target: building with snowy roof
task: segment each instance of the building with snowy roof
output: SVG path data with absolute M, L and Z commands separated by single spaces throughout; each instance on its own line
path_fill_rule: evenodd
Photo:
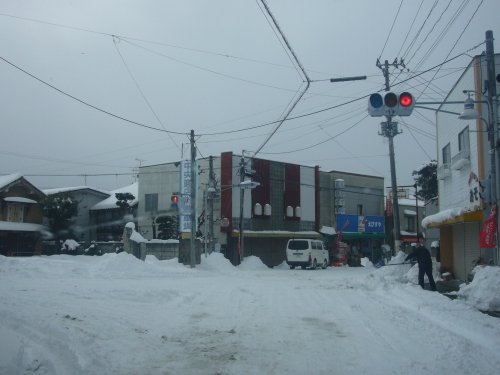
M 20 174 L 11 174 L 0 176 L 0 254 L 7 256 L 27 256 L 37 254 L 41 254 L 42 248 L 42 238 L 48 235 L 48 229 L 42 225 L 43 221 L 43 214 L 40 202 L 47 196 L 40 190 Z

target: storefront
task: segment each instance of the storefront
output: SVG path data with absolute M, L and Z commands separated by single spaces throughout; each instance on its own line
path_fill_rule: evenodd
M 382 251 L 381 246 L 384 242 L 385 235 L 384 220 L 384 216 L 371 216 L 349 215 L 337 215 L 337 224 L 336 228 L 340 241 L 347 243 L 349 246 L 349 251 L 352 256 L 368 257 L 372 261 L 378 261 L 382 256 Z

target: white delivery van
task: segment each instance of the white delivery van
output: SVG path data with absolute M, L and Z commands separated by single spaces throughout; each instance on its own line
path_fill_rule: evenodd
M 286 253 L 286 261 L 292 270 L 297 266 L 301 266 L 304 270 L 307 266 L 315 269 L 320 265 L 323 269 L 328 266 L 329 260 L 329 254 L 327 249 L 325 249 L 323 242 L 319 240 L 307 239 L 290 239 L 287 244 Z

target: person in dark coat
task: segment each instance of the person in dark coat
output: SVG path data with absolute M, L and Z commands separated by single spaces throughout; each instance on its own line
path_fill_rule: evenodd
M 405 258 L 405 262 L 412 259 L 416 258 L 419 267 L 418 280 L 419 285 L 424 289 L 424 274 L 426 274 L 428 278 L 431 290 L 436 292 L 436 285 L 432 273 L 432 261 L 431 257 L 430 252 L 426 247 L 420 244 L 416 244 L 412 253 L 411 253 Z

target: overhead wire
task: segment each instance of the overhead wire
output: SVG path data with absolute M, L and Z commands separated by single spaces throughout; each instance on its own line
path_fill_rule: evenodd
M 455 11 L 451 18 L 444 27 L 433 43 L 429 48 L 423 55 L 419 61 L 416 65 L 416 69 L 419 69 L 428 58 L 431 54 L 444 39 L 445 35 L 449 32 L 452 26 L 458 19 L 470 1 L 471 0 L 463 0 L 459 7 Z
M 452 0 L 449 0 L 448 4 L 446 6 L 437 19 L 433 24 L 430 29 L 425 36 L 416 49 L 411 57 L 406 59 L 406 64 L 410 64 L 412 60 L 415 55 L 419 51 L 430 35 L 434 30 L 437 25 L 441 20 L 444 14 L 446 13 L 452 2 Z
M 286 46 L 303 75 L 306 81 L 306 85 L 304 89 L 298 96 L 295 100 L 289 107 L 285 114 L 268 136 L 258 149 L 254 152 L 253 157 L 255 157 L 265 146 L 278 130 L 286 120 L 296 106 L 300 101 L 309 88 L 311 83 L 308 75 L 288 41 L 286 37 L 282 31 L 277 21 L 272 13 L 269 8 L 265 0 L 260 0 L 266 11 L 269 16 L 273 22 L 274 26 L 278 32 Z
M 289 69 L 295 69 L 295 66 L 280 64 L 267 61 L 238 56 L 222 52 L 218 52 L 184 46 L 141 38 L 119 34 L 98 31 L 87 28 L 72 26 L 38 19 L 13 15 L 5 13 L 0 13 L 0 16 L 19 20 L 48 25 L 50 26 L 99 35 L 111 37 L 116 36 L 124 40 L 130 40 L 145 43 L 159 45 L 171 48 L 183 50 L 226 58 L 274 66 Z M 313 70 L 308 70 L 315 73 L 328 75 L 329 73 Z
M 396 14 L 393 20 L 391 27 L 387 36 L 384 44 L 382 50 L 379 55 L 379 59 L 380 59 L 386 47 L 393 30 L 394 26 L 396 22 L 402 6 L 404 2 L 404 0 L 401 0 L 401 1 Z
M 270 155 L 287 154 L 306 150 L 311 149 L 327 142 L 345 133 L 361 123 L 362 121 L 368 117 L 368 115 L 365 115 L 362 119 L 358 121 L 341 132 L 329 138 L 317 143 L 298 149 L 280 152 L 261 152 L 264 154 Z
M 117 39 L 119 42 L 120 38 L 115 36 L 112 38 L 114 47 L 120 58 L 124 66 L 130 77 L 134 83 L 138 91 L 146 104 L 162 128 L 166 131 L 166 128 L 149 101 L 141 88 L 137 80 L 132 72 L 118 46 Z M 169 133 L 167 134 L 171 141 L 178 150 L 181 151 L 181 148 Z
M 421 2 L 413 18 L 413 20 L 402 43 L 400 48 L 396 56 L 400 56 L 403 48 L 416 21 L 420 12 L 422 6 L 424 2 L 424 0 L 421 0 Z
M 413 46 L 416 42 L 420 35 L 420 34 L 425 26 L 431 15 L 438 3 L 438 0 L 435 0 L 433 5 L 432 6 L 423 22 L 415 35 L 412 40 L 403 53 L 401 57 L 402 58 L 406 58 L 409 52 Z
M 0 60 L 1 60 L 18 70 L 47 86 L 68 97 L 84 105 L 107 115 L 131 124 L 148 129 L 167 133 L 183 135 L 187 133 L 171 131 L 157 128 L 131 120 L 119 115 L 117 115 L 109 111 L 105 110 L 64 91 L 34 75 L 5 58 L 0 55 Z
M 445 58 L 447 59 L 453 51 L 456 46 L 465 32 L 469 26 L 472 20 L 475 16 L 479 10 L 482 5 L 484 0 L 481 0 L 480 2 L 466 24 L 462 31 L 449 51 Z M 439 69 L 435 72 L 434 76 L 428 81 L 431 82 L 439 72 Z

